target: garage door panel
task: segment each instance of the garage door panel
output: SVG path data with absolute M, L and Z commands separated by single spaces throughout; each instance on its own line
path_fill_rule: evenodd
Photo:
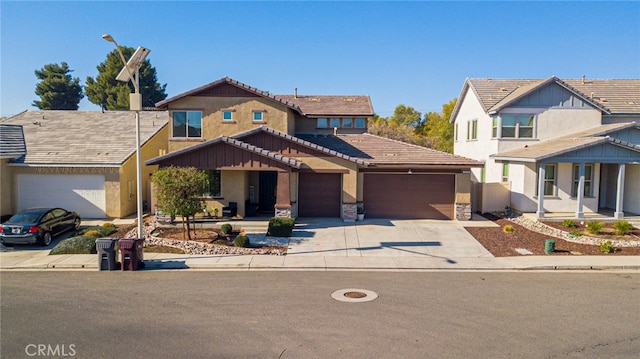
M 104 176 L 100 175 L 34 175 L 22 174 L 17 176 L 18 192 L 18 210 L 34 207 L 59 207 L 78 212 L 82 218 L 105 218 L 105 201 Z
M 341 201 L 341 174 L 327 173 L 303 173 L 299 173 L 298 194 L 298 216 L 303 217 L 340 217 Z
M 364 180 L 364 201 L 367 217 L 376 218 L 415 218 L 448 219 L 453 219 L 455 193 L 455 175 L 391 174 L 366 174 Z

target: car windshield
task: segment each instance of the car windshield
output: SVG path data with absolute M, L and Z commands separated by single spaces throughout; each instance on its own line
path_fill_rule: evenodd
M 18 213 L 11 217 L 7 223 L 37 223 L 38 219 L 39 219 L 43 212 L 41 211 L 25 211 L 27 212 Z

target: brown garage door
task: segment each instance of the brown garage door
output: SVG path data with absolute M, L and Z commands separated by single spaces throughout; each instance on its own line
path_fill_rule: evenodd
M 437 174 L 364 174 L 364 204 L 367 218 L 415 218 L 438 219 L 453 219 L 455 195 L 455 175 Z
M 298 196 L 298 216 L 303 217 L 340 217 L 341 197 L 341 174 L 325 173 L 299 173 Z

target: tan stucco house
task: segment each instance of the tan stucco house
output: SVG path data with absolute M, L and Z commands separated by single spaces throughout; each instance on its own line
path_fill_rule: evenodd
M 21 153 L 3 154 L 0 171 L 2 182 L 0 197 L 2 216 L 30 207 L 47 206 L 60 207 L 78 212 L 82 218 L 121 218 L 136 212 L 136 158 L 135 113 L 128 111 L 26 111 L 2 121 L 2 149 L 6 143 L 5 129 L 21 128 L 26 148 Z M 140 116 L 141 152 L 143 161 L 167 152 L 167 144 L 169 129 L 167 125 L 167 113 L 162 111 L 141 111 Z M 143 201 L 149 203 L 150 175 L 158 166 L 142 166 Z
M 157 103 L 155 107 L 165 111 L 169 124 L 168 153 L 147 161 L 147 165 L 170 166 L 191 166 L 208 171 L 211 185 L 204 199 L 209 210 L 237 204 L 239 218 L 259 214 L 289 217 L 335 217 L 350 221 L 355 220 L 358 208 L 365 209 L 367 217 L 399 218 L 469 219 L 471 215 L 470 192 L 470 168 L 482 166 L 481 162 L 373 135 L 367 133 L 367 125 L 374 113 L 370 98 L 362 95 L 298 95 L 296 91 L 288 95 L 275 95 L 226 77 Z

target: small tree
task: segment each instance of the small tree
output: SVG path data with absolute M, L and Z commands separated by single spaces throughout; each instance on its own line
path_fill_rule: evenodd
M 79 103 L 84 96 L 79 78 L 74 78 L 69 74 L 74 70 L 70 70 L 66 62 L 62 62 L 60 65 L 56 64 L 47 64 L 41 69 L 35 71 L 35 76 L 42 81 L 38 83 L 34 93 L 40 97 L 40 101 L 33 101 L 32 105 L 41 110 L 78 110 Z
M 175 167 L 171 166 L 159 170 L 153 174 L 152 181 L 156 186 L 156 198 L 158 207 L 164 212 L 173 216 L 180 215 L 183 219 L 183 237 L 186 231 L 186 237 L 191 241 L 190 224 L 189 219 L 197 213 L 201 211 L 203 207 L 202 194 L 207 191 L 209 179 L 205 172 L 192 167 Z

